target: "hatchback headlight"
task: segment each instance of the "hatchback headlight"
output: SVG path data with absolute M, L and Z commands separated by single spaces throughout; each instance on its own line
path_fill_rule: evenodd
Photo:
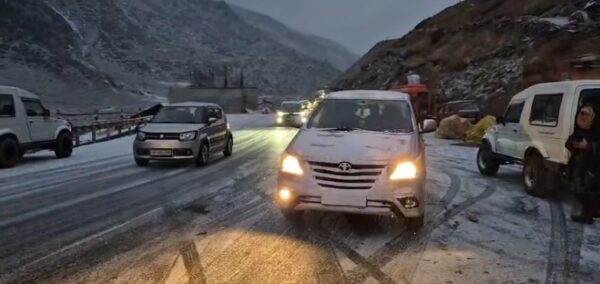
M 417 175 L 418 170 L 416 166 L 413 162 L 403 162 L 395 166 L 394 170 L 390 176 L 390 180 L 407 180 L 414 179 L 418 176 Z
M 146 139 L 146 133 L 139 131 L 141 132 L 138 132 L 136 136 L 136 140 L 141 141 L 145 141 Z
M 294 156 L 287 154 L 285 154 L 281 164 L 281 172 L 287 173 L 295 175 L 303 175 L 303 172 L 299 159 Z
M 191 141 L 196 139 L 197 133 L 196 131 L 192 131 L 190 132 L 181 133 L 180 135 L 179 138 L 180 141 Z

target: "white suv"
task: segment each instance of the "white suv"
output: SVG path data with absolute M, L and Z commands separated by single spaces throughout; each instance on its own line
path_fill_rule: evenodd
M 281 159 L 276 199 L 285 217 L 293 220 L 299 218 L 302 211 L 309 210 L 332 211 L 363 214 L 392 215 L 406 218 L 406 224 L 413 229 L 418 229 L 423 225 L 425 209 L 424 192 L 426 173 L 424 144 L 417 127 L 417 122 L 408 95 L 398 92 L 376 91 L 343 91 L 329 94 L 325 100 L 313 111 L 307 123 L 299 132 L 290 144 Z
M 70 124 L 66 121 L 49 117 L 49 112 L 41 103 L 39 97 L 24 90 L 14 87 L 0 86 L 0 168 L 14 166 L 25 153 L 45 149 L 53 150 L 58 158 L 65 158 L 71 155 L 73 148 L 73 141 Z
M 567 139 L 574 130 L 577 109 L 584 104 L 592 104 L 600 107 L 600 80 L 586 80 L 584 81 L 567 81 L 541 84 L 530 87 L 513 97 L 503 117 L 498 118 L 498 124 L 489 130 L 485 136 L 477 157 L 477 162 L 480 172 L 485 175 L 495 175 L 498 171 L 500 165 L 509 164 L 523 164 L 523 182 L 526 192 L 535 196 L 542 196 L 547 194 L 549 189 L 555 188 L 561 184 L 564 171 L 569 159 L 570 152 L 564 147 Z

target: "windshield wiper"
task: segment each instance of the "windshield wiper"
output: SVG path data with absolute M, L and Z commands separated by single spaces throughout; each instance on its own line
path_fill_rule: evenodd
M 340 127 L 334 128 L 327 128 L 322 130 L 327 131 L 344 131 L 349 132 L 358 130 L 362 130 L 364 129 L 350 127 L 344 126 Z

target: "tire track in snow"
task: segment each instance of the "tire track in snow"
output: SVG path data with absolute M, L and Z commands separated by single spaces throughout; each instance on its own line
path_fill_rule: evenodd
M 405 231 L 382 247 L 375 253 L 369 257 L 369 261 L 382 268 L 400 254 L 410 249 L 414 248 L 421 242 L 425 242 L 429 235 L 439 227 L 471 206 L 480 201 L 489 198 L 495 191 L 495 187 L 491 186 L 487 186 L 485 190 L 476 196 L 468 199 L 460 203 L 455 207 L 442 213 L 440 216 L 429 222 L 419 231 L 415 233 L 409 231 Z M 356 269 L 351 272 L 351 276 L 350 278 L 353 283 L 362 283 L 368 276 L 366 272 L 361 269 Z M 404 279 L 405 283 L 409 281 L 409 279 Z
M 551 236 L 547 264 L 546 281 L 544 282 L 548 284 L 563 283 L 579 283 L 579 265 L 580 253 L 583 236 L 583 225 L 576 223 L 568 226 L 563 205 L 559 200 L 553 199 L 548 201 L 550 207 L 551 217 Z

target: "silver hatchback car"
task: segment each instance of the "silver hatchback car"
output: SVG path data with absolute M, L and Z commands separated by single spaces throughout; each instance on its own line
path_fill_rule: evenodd
M 137 166 L 146 166 L 152 160 L 193 160 L 199 167 L 207 164 L 212 153 L 222 152 L 226 156 L 231 156 L 233 148 L 233 138 L 225 114 L 220 106 L 210 103 L 187 102 L 165 105 L 151 121 L 139 129 L 132 148 Z

